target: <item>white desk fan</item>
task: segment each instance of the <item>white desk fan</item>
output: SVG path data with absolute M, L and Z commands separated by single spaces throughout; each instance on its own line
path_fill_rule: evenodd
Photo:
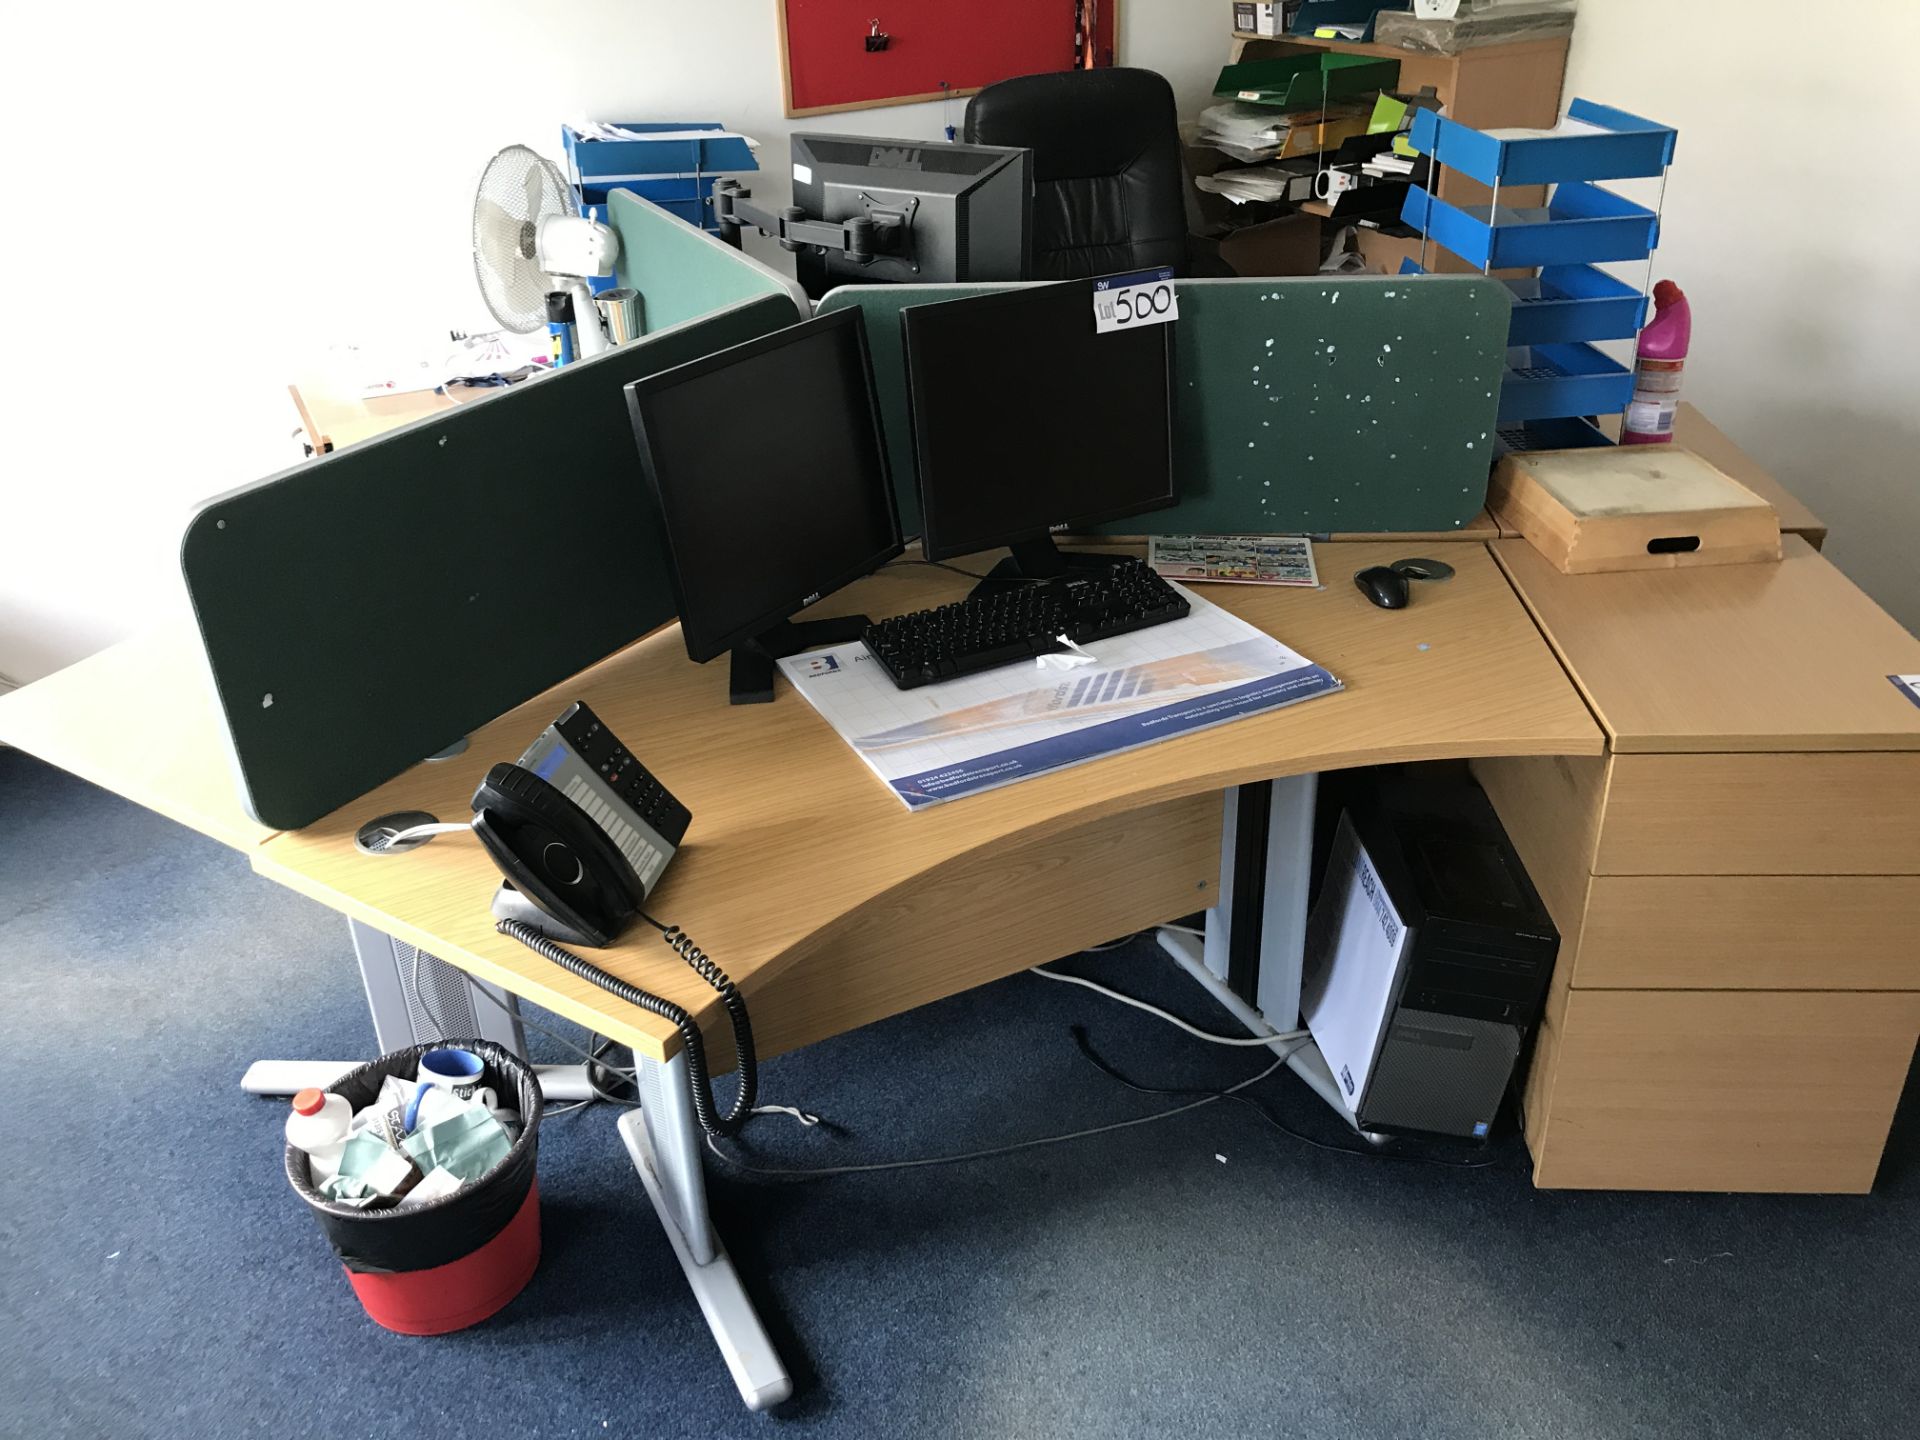
M 474 262 L 479 285 L 489 310 L 504 328 L 519 333 L 532 333 L 546 326 L 545 294 L 561 289 L 572 295 L 577 349 L 583 358 L 612 348 L 585 278 L 612 274 L 620 244 L 610 227 L 574 213 L 570 190 L 556 165 L 530 149 L 516 144 L 500 151 L 488 163 L 478 184 L 473 215 Z

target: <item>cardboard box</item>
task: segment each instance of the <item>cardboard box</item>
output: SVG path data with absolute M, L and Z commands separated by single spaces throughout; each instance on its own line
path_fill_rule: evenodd
M 1300 0 L 1284 0 L 1280 3 L 1244 3 L 1240 0 L 1233 4 L 1234 32 L 1267 37 L 1283 37 L 1300 5 Z
M 1510 453 L 1499 460 L 1491 479 L 1486 504 L 1501 524 L 1517 531 L 1566 574 L 1681 568 L 1780 560 L 1779 518 L 1769 504 L 1695 453 L 1671 444 Z

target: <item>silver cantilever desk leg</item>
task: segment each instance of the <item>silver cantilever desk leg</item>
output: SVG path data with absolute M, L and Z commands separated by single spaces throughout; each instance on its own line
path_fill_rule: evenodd
M 618 1122 L 619 1131 L 742 1397 L 750 1409 L 761 1410 L 787 1399 L 793 1389 L 791 1380 L 709 1219 L 704 1179 L 701 1133 L 692 1104 L 684 1053 L 663 1064 L 640 1058 L 637 1067 L 641 1107 L 627 1111 Z
M 1215 907 L 1206 912 L 1204 943 L 1176 930 L 1160 929 L 1157 942 L 1229 1012 L 1254 1034 L 1290 1032 L 1299 1025 L 1317 776 L 1311 773 L 1272 781 L 1268 795 L 1243 804 L 1250 786 L 1228 794 L 1224 815 L 1222 874 Z M 1314 1090 L 1350 1127 L 1356 1125 L 1318 1048 L 1311 1042 L 1287 1047 L 1288 1067 Z

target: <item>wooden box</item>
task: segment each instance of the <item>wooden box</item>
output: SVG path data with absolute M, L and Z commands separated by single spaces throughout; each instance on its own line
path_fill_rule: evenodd
M 1489 486 L 1488 507 L 1504 525 L 1519 532 L 1564 573 L 1574 574 L 1779 561 L 1781 552 L 1778 516 L 1768 503 L 1698 455 L 1673 444 L 1509 453 L 1498 462 Z

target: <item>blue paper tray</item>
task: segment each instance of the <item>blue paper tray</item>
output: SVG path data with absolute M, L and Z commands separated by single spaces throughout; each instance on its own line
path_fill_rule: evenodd
M 1503 281 L 1514 301 L 1507 343 L 1513 347 L 1634 337 L 1644 323 L 1648 300 L 1643 293 L 1592 266 L 1549 266 L 1536 277 Z M 1399 273 L 1417 275 L 1427 273 L 1416 261 L 1403 259 Z
M 1495 434 L 1495 454 L 1610 446 L 1614 443 L 1597 426 L 1583 417 L 1558 417 L 1549 419 L 1498 425 Z
M 1508 352 L 1508 367 L 1500 390 L 1497 419 L 1501 425 L 1623 411 L 1632 396 L 1633 373 L 1588 344 L 1570 344 L 1511 348 Z
M 1568 108 L 1567 119 L 1594 128 L 1583 132 L 1499 139 L 1428 110 L 1416 111 L 1409 142 L 1422 153 L 1485 184 L 1551 184 L 1660 175 L 1672 161 L 1677 135 L 1674 129 L 1619 110 L 1576 98 Z
M 1547 266 L 1535 277 L 1504 282 L 1515 300 L 1508 342 L 1510 346 L 1528 346 L 1635 337 L 1645 321 L 1648 302 L 1644 293 L 1590 265 Z
M 610 189 L 629 189 L 699 227 L 712 229 L 707 202 L 715 176 L 759 169 L 752 148 L 739 135 L 723 135 L 720 122 L 612 122 L 632 131 L 665 133 L 704 130 L 716 132 L 715 138 L 615 141 L 583 140 L 570 126 L 562 125 L 562 139 L 567 177 L 585 206 L 604 206 Z
M 1545 207 L 1499 207 L 1497 216 L 1488 205 L 1457 207 L 1432 195 L 1425 187 L 1411 186 L 1402 208 L 1402 220 L 1479 269 L 1524 268 L 1645 259 L 1657 244 L 1658 221 L 1655 213 L 1585 181 L 1559 184 Z

